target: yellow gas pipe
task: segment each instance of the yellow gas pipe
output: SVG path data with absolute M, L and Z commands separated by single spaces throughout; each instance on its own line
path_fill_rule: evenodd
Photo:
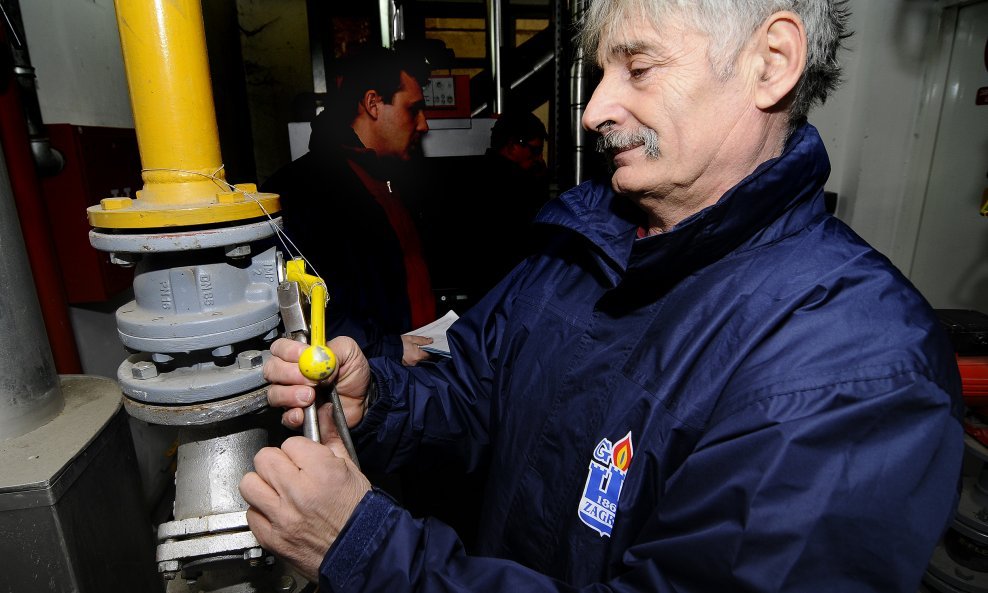
M 109 197 L 87 210 L 92 226 L 103 228 L 150 228 L 200 225 L 251 219 L 281 210 L 276 194 L 257 194 L 254 184 L 238 184 L 235 191 L 225 184 L 208 64 L 200 0 L 114 0 L 143 170 L 144 188 L 137 192 L 137 199 Z M 256 194 L 251 199 L 245 193 Z

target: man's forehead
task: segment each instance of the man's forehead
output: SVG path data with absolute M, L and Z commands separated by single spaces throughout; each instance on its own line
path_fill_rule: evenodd
M 642 53 L 655 54 L 664 52 L 664 46 L 656 39 L 647 39 L 625 38 L 618 40 L 613 40 L 613 42 L 602 44 L 601 50 L 604 57 L 620 58 Z
M 626 16 L 601 37 L 597 50 L 597 60 L 600 64 L 610 60 L 619 60 L 635 54 L 646 54 L 656 56 L 668 55 L 672 50 L 666 39 L 667 34 L 675 29 L 676 24 L 667 22 L 659 26 L 642 17 L 633 18 Z
M 657 34 L 645 38 L 628 35 L 623 35 L 619 38 L 612 37 L 602 40 L 599 46 L 596 58 L 599 65 L 612 61 L 620 61 L 634 55 L 643 54 L 659 57 L 670 53 L 667 47 L 662 43 Z
M 411 95 L 413 101 L 417 100 L 422 98 L 422 88 L 417 79 L 403 70 L 400 74 L 401 85 L 399 91 Z

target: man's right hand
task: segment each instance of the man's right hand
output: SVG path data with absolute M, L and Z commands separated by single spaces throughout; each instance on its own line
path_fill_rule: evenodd
M 269 405 L 286 409 L 282 417 L 282 424 L 296 430 L 302 426 L 304 414 L 303 409 L 314 401 L 316 384 L 302 375 L 298 367 L 298 359 L 308 345 L 283 338 L 274 342 L 271 347 L 272 356 L 264 365 L 264 378 L 271 383 L 267 396 Z M 349 337 L 336 337 L 327 344 L 337 357 L 339 367 L 325 382 L 335 382 L 346 417 L 348 426 L 354 427 L 362 420 L 364 411 L 363 402 L 369 388 L 371 376 L 368 363 L 356 342 Z M 321 441 L 325 444 L 339 440 L 332 417 L 331 405 L 327 402 L 319 406 L 319 424 L 321 432 Z

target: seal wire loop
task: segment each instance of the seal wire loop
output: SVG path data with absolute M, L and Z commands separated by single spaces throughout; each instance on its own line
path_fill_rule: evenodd
M 168 168 L 150 168 L 142 169 L 142 172 L 165 172 L 180 173 L 202 177 L 211 180 L 224 190 L 238 193 L 257 204 L 267 218 L 284 250 L 289 259 L 301 258 L 312 271 L 313 275 L 321 277 L 314 265 L 309 261 L 288 234 L 274 222 L 274 217 L 266 209 L 258 198 L 255 192 L 249 192 L 242 189 L 217 176 L 226 166 L 221 164 L 213 173 L 202 173 L 202 172 Z

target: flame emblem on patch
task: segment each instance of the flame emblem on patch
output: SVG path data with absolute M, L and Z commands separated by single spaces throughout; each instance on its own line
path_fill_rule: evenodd
M 628 434 L 613 445 L 612 460 L 613 465 L 622 472 L 626 472 L 631 462 L 633 455 L 633 449 L 630 431 Z

